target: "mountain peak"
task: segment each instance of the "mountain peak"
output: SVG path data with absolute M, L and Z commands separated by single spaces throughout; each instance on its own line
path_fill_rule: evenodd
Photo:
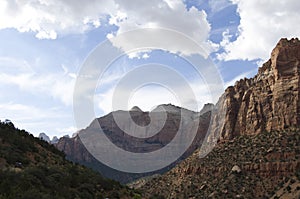
M 206 103 L 208 104 L 204 104 L 203 108 L 201 109 L 200 114 L 201 115 L 213 110 L 214 106 L 214 104 L 210 103 Z
M 140 112 L 144 112 L 137 106 L 135 106 L 131 108 L 130 111 Z
M 300 57 L 300 42 L 297 37 L 290 40 L 283 38 L 285 39 L 281 39 L 273 50 L 271 54 L 271 67 L 274 73 L 276 79 L 289 77 L 292 76 L 298 75 L 298 73 L 299 69 L 298 69 Z
M 259 68 L 258 75 L 263 75 L 265 76 L 274 74 L 276 79 L 289 76 L 294 75 L 298 73 L 298 69 L 297 65 L 299 65 L 298 61 L 300 58 L 300 42 L 298 38 L 293 38 L 289 40 L 286 38 L 281 38 L 271 53 L 271 58 Z
M 158 105 L 154 110 L 153 108 L 152 112 L 160 112 L 164 111 L 171 112 L 178 112 L 182 109 L 181 108 L 176 106 L 169 103 L 170 104 L 164 104 Z
M 50 141 L 50 139 L 48 135 L 42 132 L 43 133 L 40 133 L 38 137 L 39 137 L 39 139 L 43 140 L 49 143 Z
M 281 47 L 288 46 L 299 45 L 300 43 L 299 39 L 297 38 L 293 38 L 289 40 L 290 39 L 285 38 L 281 38 L 277 44 L 276 47 Z

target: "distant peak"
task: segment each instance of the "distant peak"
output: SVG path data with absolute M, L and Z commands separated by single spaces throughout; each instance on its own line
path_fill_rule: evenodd
M 210 103 L 208 103 L 204 105 L 200 112 L 200 115 L 208 112 L 213 110 L 214 108 L 214 104 Z
M 258 75 L 264 74 L 262 75 L 274 74 L 276 79 L 286 76 L 297 75 L 295 71 L 298 71 L 298 67 L 300 58 L 300 52 L 299 54 L 300 46 L 300 42 L 298 38 L 286 39 L 288 38 L 284 38 L 280 39 L 275 48 L 272 50 L 271 54 L 271 58 L 259 68 L 258 73 Z
M 40 133 L 38 137 L 40 137 L 38 138 L 47 142 L 50 142 L 50 139 L 48 135 L 42 132 L 43 133 Z
M 160 104 L 162 105 L 158 105 L 154 110 L 153 108 L 152 112 L 160 112 L 164 111 L 171 112 L 178 112 L 182 109 L 181 108 L 171 104 Z
M 157 106 L 166 107 L 177 107 L 178 109 L 178 107 L 170 103 L 168 104 L 162 104 Z
M 131 108 L 130 111 L 143 112 L 138 106 L 135 106 Z

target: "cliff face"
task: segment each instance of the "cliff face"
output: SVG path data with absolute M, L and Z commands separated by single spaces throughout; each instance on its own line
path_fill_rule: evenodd
M 62 151 L 68 156 L 66 157 L 72 160 L 72 161 L 79 162 L 85 162 L 89 163 L 93 161 L 93 157 L 90 154 L 86 149 L 82 143 L 78 135 L 76 135 L 76 136 L 72 138 L 64 137 L 60 138 L 58 142 L 55 144 L 56 148 L 57 148 Z
M 225 92 L 221 97 L 217 105 L 223 113 L 219 112 L 214 117 L 214 136 L 221 131 L 221 140 L 231 139 L 237 135 L 250 134 L 257 134 L 265 131 L 282 130 L 286 128 L 297 127 L 300 125 L 299 85 L 300 55 L 300 41 L 296 39 L 289 40 L 285 39 L 281 39 L 271 54 L 271 58 L 259 69 L 258 73 L 254 78 L 248 79 L 243 79 L 239 81 L 233 86 L 228 87 Z M 218 121 L 220 114 L 224 114 L 225 118 L 224 126 L 218 126 Z

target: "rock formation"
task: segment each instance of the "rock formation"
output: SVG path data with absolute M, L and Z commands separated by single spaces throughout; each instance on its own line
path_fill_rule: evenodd
M 220 140 L 231 139 L 236 136 L 245 134 L 249 135 L 253 134 L 257 134 L 264 131 L 282 130 L 288 128 L 300 126 L 300 106 L 299 94 L 300 51 L 300 41 L 297 39 L 286 40 L 288 39 L 281 39 L 271 53 L 271 58 L 259 68 L 258 73 L 254 78 L 246 79 L 242 79 L 226 89 L 224 93 L 219 100 L 216 107 L 219 107 L 218 113 L 215 113 L 213 125 L 214 135 L 221 133 Z M 225 121 L 223 126 L 219 126 L 218 120 L 224 116 Z

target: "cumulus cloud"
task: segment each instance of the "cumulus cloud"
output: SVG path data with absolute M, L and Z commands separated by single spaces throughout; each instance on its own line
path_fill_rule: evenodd
M 14 28 L 21 32 L 35 32 L 38 39 L 56 39 L 57 34 L 63 34 L 83 32 L 92 26 L 97 27 L 100 25 L 100 18 L 113 11 L 115 6 L 113 1 L 99 0 L 92 0 L 88 1 L 80 0 L 75 1 L 69 0 L 53 0 L 47 1 L 45 0 L 17 1 L 4 0 L 0 2 L 0 29 L 9 28 Z
M 240 22 L 238 36 L 235 41 L 231 41 L 228 33 L 224 33 L 224 38 L 221 45 L 224 48 L 225 52 L 219 55 L 219 59 L 226 60 L 236 60 L 234 59 L 250 60 L 261 59 L 266 60 L 270 55 L 270 50 L 274 47 L 281 37 L 285 37 L 289 38 L 294 37 L 299 37 L 300 35 L 299 21 L 300 15 L 300 1 L 296 0 L 283 1 L 271 0 L 231 0 L 233 4 L 236 4 L 238 8 L 237 11 L 240 16 Z
M 132 1 L 116 0 L 118 7 L 118 14 L 110 19 L 110 24 L 118 26 L 119 28 L 116 34 L 117 36 L 122 33 L 139 28 L 163 28 L 177 31 L 193 40 L 202 46 L 202 48 L 209 53 L 214 49 L 212 44 L 208 40 L 209 33 L 211 28 L 206 18 L 207 18 L 205 11 L 196 9 L 195 7 L 192 7 L 188 10 L 183 2 L 179 0 L 163 0 L 143 1 L 142 3 L 138 0 Z M 194 52 L 182 42 L 174 39 L 174 40 L 163 45 L 164 49 L 171 52 L 177 51 L 182 54 L 189 55 L 193 53 L 197 53 L 199 52 Z M 140 34 L 135 36 L 135 42 L 145 42 L 150 43 L 152 39 L 154 44 L 158 38 L 162 43 L 166 40 L 163 34 L 150 37 L 148 35 Z M 126 40 L 118 40 L 113 42 L 114 45 L 125 50 L 130 48 L 132 44 Z M 110 40 L 113 36 L 109 35 Z
M 58 35 L 62 34 L 77 33 L 82 33 L 91 28 L 98 28 L 101 24 L 101 19 L 109 19 L 109 24 L 117 26 L 118 28 L 117 32 L 109 33 L 106 37 L 110 39 L 124 32 L 138 28 L 158 28 L 156 27 L 171 29 L 177 31 L 186 35 L 201 45 L 206 51 L 211 52 L 213 48 L 212 43 L 208 41 L 210 29 L 210 25 L 207 20 L 205 11 L 199 10 L 194 7 L 187 9 L 185 4 L 180 0 L 155 0 L 151 1 L 131 0 L 113 0 L 109 1 L 103 0 L 92 0 L 88 1 L 80 0 L 76 1 L 66 0 L 55 0 L 47 1 L 43 0 L 23 1 L 13 1 L 5 0 L 0 2 L 0 29 L 9 28 L 14 28 L 21 32 L 32 32 L 36 33 L 36 37 L 40 39 L 56 39 Z M 190 53 L 190 49 L 183 49 L 181 42 L 173 41 L 173 46 L 183 53 Z M 119 41 L 113 45 L 123 49 L 127 49 L 128 41 Z M 147 40 L 152 40 L 140 34 L 140 41 Z M 168 51 L 168 45 L 164 48 Z

